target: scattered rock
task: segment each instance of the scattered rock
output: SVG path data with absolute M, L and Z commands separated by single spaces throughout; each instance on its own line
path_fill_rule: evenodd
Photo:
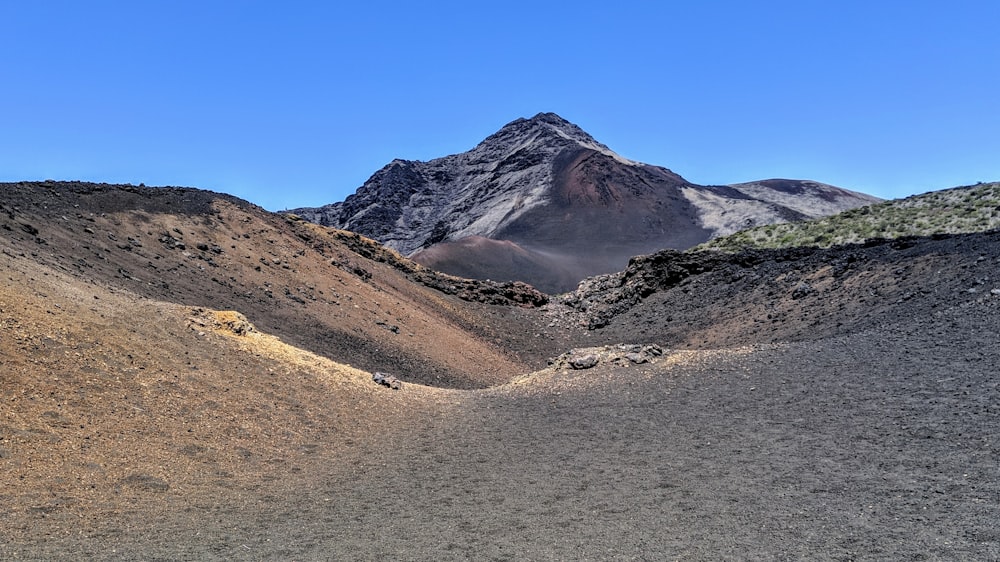
M 285 296 L 291 300 L 303 305 L 307 304 L 305 300 L 301 297 L 292 293 L 286 289 L 286 292 Z
M 118 274 L 125 279 L 131 280 L 138 281 L 139 279 L 130 274 L 128 271 L 122 268 L 118 268 Z
M 225 332 L 238 336 L 246 336 L 257 331 L 253 324 L 241 313 L 234 311 L 211 311 L 201 308 L 194 308 L 187 319 L 189 328 L 195 331 L 200 335 L 204 335 L 206 329 Z
M 599 362 L 599 357 L 595 354 L 588 354 L 580 356 L 574 357 L 569 360 L 569 365 L 574 369 L 588 369 L 596 366 Z
M 656 345 L 621 344 L 601 347 L 573 349 L 559 356 L 548 360 L 548 365 L 560 368 L 570 368 L 578 370 L 591 368 L 603 362 L 621 365 L 624 363 L 641 364 L 649 363 L 663 354 L 663 349 Z
M 800 299 L 816 292 L 814 288 L 809 284 L 805 282 L 800 282 L 793 291 L 791 295 L 792 299 Z
M 416 282 L 444 293 L 454 295 L 466 301 L 502 305 L 512 305 L 530 308 L 541 307 L 549 302 L 549 296 L 523 282 L 516 281 L 500 282 L 459 278 L 432 270 L 404 258 L 400 254 L 356 233 L 344 231 L 333 231 L 334 235 L 354 252 L 361 256 L 378 262 L 385 263 L 402 272 Z M 362 268 L 351 265 L 349 261 L 340 261 L 334 260 L 332 264 L 351 272 L 365 280 L 371 279 L 371 273 Z
M 169 234 L 165 233 L 160 236 L 158 240 L 168 249 L 177 249 L 182 250 L 186 249 L 186 245 L 178 239 Z
M 663 350 L 660 346 L 653 344 L 649 345 L 642 346 L 642 352 L 648 356 L 653 357 L 657 357 L 662 356 Z
M 216 314 L 218 324 L 224 329 L 238 336 L 244 336 L 256 332 L 255 327 L 240 313 L 233 311 L 223 311 Z
M 394 390 L 400 390 L 402 387 L 402 383 L 397 377 L 387 374 L 379 372 L 375 372 L 372 377 L 374 383 L 387 387 Z
M 635 364 L 643 364 L 648 362 L 649 358 L 645 354 L 641 353 L 633 352 L 625 354 L 625 358 L 631 362 Z

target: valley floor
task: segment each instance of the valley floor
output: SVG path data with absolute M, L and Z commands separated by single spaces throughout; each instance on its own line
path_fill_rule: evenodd
M 818 341 L 705 351 L 670 351 L 648 364 L 605 363 L 584 372 L 553 367 L 488 390 L 443 390 L 413 385 L 379 394 L 377 418 L 352 439 L 320 429 L 282 461 L 256 467 L 256 481 L 220 478 L 191 494 L 150 486 L 117 511 L 86 520 L 73 509 L 25 510 L 0 533 L 0 559 L 195 560 L 304 560 L 363 559 L 462 560 L 977 559 L 1000 559 L 1000 407 L 1000 382 L 994 372 L 1000 362 L 996 299 L 968 303 L 933 317 Z

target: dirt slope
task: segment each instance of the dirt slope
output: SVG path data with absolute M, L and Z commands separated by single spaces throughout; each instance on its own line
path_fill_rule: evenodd
M 69 546 L 87 535 L 108 547 L 91 553 L 97 558 L 115 558 L 115 540 L 145 526 L 150 517 L 176 517 L 228 505 L 250 510 L 267 504 L 270 484 L 301 473 L 310 456 L 321 452 L 327 459 L 349 457 L 353 444 L 376 435 L 385 421 L 400 417 L 400 396 L 371 384 L 371 375 L 288 345 L 255 329 L 241 314 L 146 300 L 129 293 L 96 287 L 76 287 L 68 275 L 32 265 L 12 264 L 6 259 L 7 281 L 0 292 L 0 305 L 3 408 L 0 412 L 0 516 L 6 521 L 0 559 L 22 558 L 10 545 L 27 539 L 43 549 L 42 559 L 80 556 L 79 546 Z M 408 396 L 434 395 L 437 390 L 408 385 Z M 130 556 L 149 559 L 137 551 Z M 62 545 L 46 552 L 48 544 Z
M 404 379 L 458 387 L 480 386 L 504 380 L 542 359 L 519 355 L 506 342 L 505 331 L 497 331 L 482 319 L 476 306 L 415 282 L 397 267 L 356 254 L 332 231 L 275 215 L 238 199 L 204 191 L 185 189 L 156 189 L 86 184 L 25 184 L 4 185 L 0 222 L 9 253 L 70 273 L 78 282 L 105 285 L 164 302 L 240 311 L 260 328 L 302 348 L 363 369 L 389 371 Z M 488 367 L 470 370 L 478 362 Z

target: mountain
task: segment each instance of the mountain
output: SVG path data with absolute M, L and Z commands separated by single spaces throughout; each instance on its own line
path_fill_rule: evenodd
M 541 113 L 531 118 L 512 121 L 469 151 L 424 162 L 394 160 L 343 201 L 317 208 L 301 208 L 290 211 L 316 223 L 361 233 L 425 265 L 448 273 L 481 279 L 522 280 L 550 293 L 570 290 L 585 276 L 621 270 L 632 256 L 667 248 L 684 249 L 713 238 L 753 226 L 817 217 L 872 203 L 877 198 L 810 181 L 768 180 L 724 186 L 703 186 L 692 183 L 668 169 L 625 159 L 575 125 L 552 113 Z

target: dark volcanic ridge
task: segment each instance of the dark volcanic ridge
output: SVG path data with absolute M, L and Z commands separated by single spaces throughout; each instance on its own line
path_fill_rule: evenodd
M 1000 302 L 1000 278 L 994 276 L 1000 266 L 1000 231 L 877 240 L 822 249 L 814 248 L 749 249 L 731 254 L 716 251 L 684 252 L 669 250 L 633 258 L 625 271 L 587 279 L 575 290 L 556 299 L 583 315 L 589 328 L 605 334 L 604 338 L 659 342 L 703 348 L 819 339 L 880 328 L 902 319 L 934 317 L 936 312 L 979 302 Z
M 819 217 L 874 202 L 879 199 L 812 181 L 776 179 L 722 186 L 703 186 L 692 183 L 666 168 L 626 160 L 573 124 L 552 113 L 541 113 L 530 119 L 516 119 L 467 152 L 425 162 L 396 160 L 376 173 L 347 200 L 318 208 L 304 208 L 291 211 L 311 221 L 364 234 L 434 269 L 477 279 L 521 280 L 552 294 L 571 289 L 584 277 L 621 270 L 631 256 L 651 253 L 666 248 L 685 249 L 712 238 L 752 226 Z M 485 243 L 483 239 L 506 242 L 502 244 Z

